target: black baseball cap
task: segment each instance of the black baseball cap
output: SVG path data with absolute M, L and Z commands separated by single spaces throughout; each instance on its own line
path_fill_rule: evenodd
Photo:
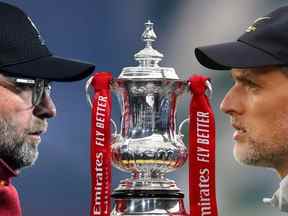
M 73 60 L 63 58 L 52 55 L 45 43 L 37 28 L 30 18 L 20 9 L 12 5 L 6 3 L 0 2 L 0 71 L 10 76 L 19 77 L 34 78 L 47 79 L 53 81 L 74 81 L 82 79 L 91 74 L 94 70 L 95 66 L 89 63 Z
M 286 6 L 278 9 L 266 15 L 255 20 L 253 24 L 248 27 L 245 32 L 236 42 L 232 42 L 214 45 L 199 47 L 195 49 L 195 55 L 199 62 L 204 66 L 211 69 L 220 70 L 228 70 L 232 68 L 252 68 L 266 66 L 279 66 L 288 65 L 288 7 Z

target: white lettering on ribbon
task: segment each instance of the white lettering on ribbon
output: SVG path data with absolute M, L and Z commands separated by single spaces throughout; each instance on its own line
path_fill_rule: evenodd
M 96 145 L 103 147 L 104 145 L 104 133 L 100 132 L 103 131 L 104 131 L 105 119 L 105 115 L 107 104 L 107 100 L 108 98 L 103 96 L 99 96 L 98 99 L 98 101 L 96 109 Z
M 103 156 L 104 158 L 103 152 L 97 152 L 96 155 L 96 159 L 95 163 L 96 163 L 95 169 L 96 173 L 96 184 L 94 188 L 95 198 L 94 202 L 93 211 L 94 215 L 101 215 L 101 212 L 103 212 L 101 208 L 101 200 L 103 196 L 102 195 L 103 191 L 102 190 L 104 182 L 103 181 L 103 174 L 104 170 L 103 165 Z M 99 96 L 97 105 L 96 110 L 96 130 L 95 143 L 97 146 L 104 147 L 105 139 L 105 134 L 102 132 L 104 131 L 106 122 L 105 121 L 105 116 L 108 98 L 104 96 Z M 106 213 L 107 213 L 108 209 L 108 204 L 106 200 L 105 205 L 107 207 L 104 211 Z
M 197 161 L 205 163 L 209 163 L 210 162 L 209 141 L 210 135 L 209 124 L 210 122 L 209 117 L 209 113 L 207 112 L 197 112 Z M 204 216 L 211 215 L 211 207 L 210 190 L 210 186 L 209 182 L 210 178 L 209 174 L 209 170 L 208 168 L 204 168 L 199 170 L 200 174 L 199 179 L 200 199 L 198 205 L 200 206 L 201 210 L 201 216 Z

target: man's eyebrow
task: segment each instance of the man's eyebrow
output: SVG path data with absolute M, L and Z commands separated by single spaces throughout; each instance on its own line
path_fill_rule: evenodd
M 251 74 L 251 72 L 245 71 L 245 70 L 241 72 L 236 74 L 237 73 L 232 73 L 232 76 L 233 80 L 242 81 L 248 81 L 255 80 L 256 78 L 254 74 Z

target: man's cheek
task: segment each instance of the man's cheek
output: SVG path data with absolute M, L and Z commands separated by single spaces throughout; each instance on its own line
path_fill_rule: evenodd
M 256 133 L 257 134 L 267 135 L 271 129 L 275 127 L 275 118 L 271 116 L 270 119 L 267 115 L 262 115 L 257 118 L 256 117 L 254 122 L 248 123 L 248 128 L 252 127 L 251 128 L 251 131 Z
M 31 128 L 31 118 L 27 115 L 24 114 L 20 115 L 15 115 L 11 120 L 10 118 L 10 123 L 13 125 L 16 130 L 17 135 L 18 134 L 22 134 L 24 133 Z
M 281 113 L 275 122 L 277 124 L 276 127 L 281 128 L 282 131 L 286 133 L 288 132 L 288 110 L 287 112 L 283 112 L 282 115 Z

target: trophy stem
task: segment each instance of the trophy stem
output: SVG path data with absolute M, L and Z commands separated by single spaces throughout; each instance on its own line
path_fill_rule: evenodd
M 147 180 L 151 180 L 155 179 L 153 180 L 159 179 L 157 180 L 161 179 L 164 180 L 165 178 L 165 173 L 152 172 L 150 169 L 147 169 L 147 170 L 139 172 L 132 172 L 131 174 L 131 178 L 135 180 L 138 179 Z

